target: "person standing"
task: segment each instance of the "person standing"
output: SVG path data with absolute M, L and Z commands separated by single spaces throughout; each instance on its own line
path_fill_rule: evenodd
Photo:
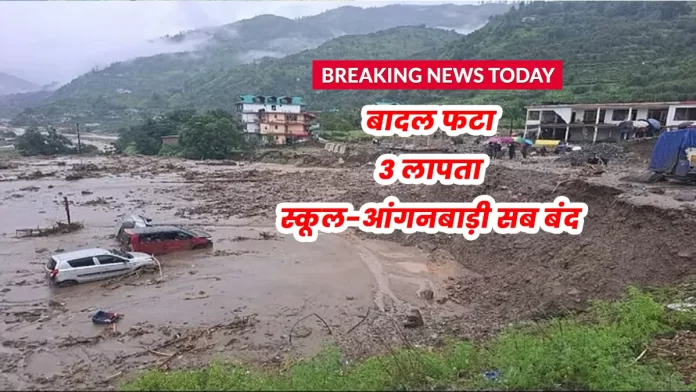
M 525 142 L 521 147 L 521 153 L 524 159 L 526 159 L 528 156 L 529 152 L 529 148 L 530 148 L 529 144 Z
M 512 142 L 514 143 L 510 143 L 508 148 L 508 152 L 510 160 L 513 160 L 515 157 L 515 153 L 516 143 Z

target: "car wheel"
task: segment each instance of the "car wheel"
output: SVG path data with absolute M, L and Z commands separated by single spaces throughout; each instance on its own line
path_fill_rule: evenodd
M 58 283 L 57 282 L 57 286 L 61 288 L 73 286 L 77 284 L 78 284 L 78 282 L 74 280 L 68 280 L 66 281 L 62 281 Z
M 210 245 L 203 244 L 200 244 L 193 246 L 192 250 L 198 250 L 203 249 L 208 247 Z

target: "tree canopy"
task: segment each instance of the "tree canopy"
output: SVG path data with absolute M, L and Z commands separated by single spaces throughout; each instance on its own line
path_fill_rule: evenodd
M 180 156 L 195 159 L 221 159 L 228 158 L 238 151 L 247 150 L 251 147 L 247 142 L 242 131 L 242 126 L 238 119 L 230 113 L 222 110 L 211 110 L 204 112 L 198 112 L 194 110 L 177 110 L 164 115 L 145 119 L 142 124 L 122 129 L 116 147 L 118 151 L 129 154 Z M 178 145 L 163 145 L 162 136 L 178 135 Z

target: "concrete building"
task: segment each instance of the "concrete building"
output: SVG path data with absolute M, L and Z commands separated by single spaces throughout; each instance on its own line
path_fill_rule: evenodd
M 178 144 L 178 140 L 179 136 L 177 135 L 169 135 L 165 136 L 162 136 L 161 138 L 163 146 L 164 145 L 174 145 Z
M 263 144 L 283 145 L 290 142 L 309 138 L 309 132 L 310 122 L 317 117 L 315 114 L 304 111 L 304 104 L 301 97 L 286 97 L 242 95 L 239 102 L 234 106 L 243 124 L 245 133 L 252 137 L 258 137 Z
M 548 139 L 563 140 L 571 142 L 583 142 L 616 141 L 621 136 L 616 127 L 620 122 L 653 119 L 658 120 L 664 128 L 675 128 L 682 123 L 696 120 L 696 102 L 691 102 L 653 102 L 631 103 L 580 104 L 534 105 L 526 107 L 527 115 L 525 124 L 524 137 L 534 137 L 538 139 Z

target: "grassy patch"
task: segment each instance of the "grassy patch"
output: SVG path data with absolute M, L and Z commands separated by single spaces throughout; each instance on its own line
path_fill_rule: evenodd
M 329 131 L 321 133 L 321 137 L 331 141 L 342 142 L 371 141 L 374 137 L 367 134 L 363 131 L 359 129 L 360 130 L 342 131 Z
M 392 354 L 372 357 L 358 363 L 346 365 L 338 348 L 329 347 L 313 359 L 295 362 L 277 370 L 260 370 L 229 363 L 214 363 L 204 370 L 184 370 L 165 373 L 152 371 L 143 374 L 132 382 L 122 386 L 123 390 L 365 390 L 477 389 L 634 390 L 693 390 L 684 384 L 672 365 L 660 358 L 640 355 L 656 336 L 674 332 L 678 328 L 693 324 L 695 316 L 689 313 L 670 312 L 649 295 L 630 288 L 626 299 L 616 302 L 597 302 L 583 315 L 539 323 L 520 325 L 509 329 L 492 340 L 484 343 L 452 342 L 443 349 L 435 351 L 424 349 L 402 349 Z

